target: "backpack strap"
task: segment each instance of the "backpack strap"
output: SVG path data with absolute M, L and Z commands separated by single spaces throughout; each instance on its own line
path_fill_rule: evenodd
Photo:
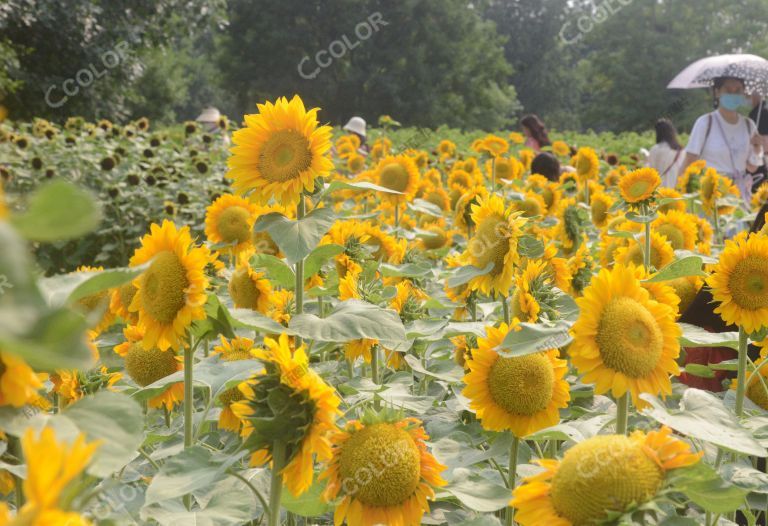
M 710 112 L 707 117 L 708 117 L 707 122 L 707 126 L 704 139 L 698 157 L 701 158 L 709 136 L 711 131 L 713 116 Z

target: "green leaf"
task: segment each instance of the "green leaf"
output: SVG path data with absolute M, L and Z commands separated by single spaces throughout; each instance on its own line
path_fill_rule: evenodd
M 626 213 L 626 218 L 629 220 L 638 223 L 644 224 L 653 222 L 658 216 L 655 212 L 650 215 L 642 215 L 632 211 Z
M 455 363 L 451 360 L 442 360 L 429 365 L 429 369 L 425 368 L 417 357 L 409 354 L 404 358 L 414 371 L 451 383 L 460 382 L 464 376 L 465 372 L 463 368 Z
M 426 276 L 432 272 L 433 267 L 425 265 L 411 263 L 402 265 L 398 265 L 383 263 L 378 267 L 384 277 L 403 277 L 418 278 Z
M 701 258 L 697 256 L 690 256 L 672 262 L 660 270 L 650 278 L 643 281 L 646 282 L 661 282 L 687 276 L 698 276 L 705 277 L 709 275 L 702 270 L 703 262 Z
M 761 457 L 768 456 L 766 450 L 753 437 L 750 431 L 742 426 L 736 417 L 724 404 L 722 400 L 710 393 L 699 389 L 690 388 L 684 391 L 679 408 L 667 408 L 661 400 L 648 394 L 641 394 L 642 398 L 650 403 L 652 407 L 642 410 L 644 414 L 684 435 L 711 443 L 732 452 Z
M 508 434 L 500 434 L 498 438 L 492 442 L 490 446 L 486 449 L 479 449 L 474 447 L 470 447 L 467 443 L 448 437 L 443 437 L 432 444 L 432 453 L 439 462 L 447 466 L 452 470 L 458 468 L 469 468 L 473 466 L 487 461 L 491 459 L 497 460 L 509 454 L 511 442 L 511 436 Z M 467 442 L 472 439 L 466 437 Z M 452 434 L 453 437 L 458 434 Z
M 100 221 L 100 212 L 94 199 L 89 192 L 62 179 L 57 179 L 39 187 L 30 199 L 28 209 L 23 213 L 12 216 L 11 221 L 23 236 L 30 240 L 41 242 L 61 241 L 79 237 L 95 229 Z
M 317 274 L 325 263 L 331 258 L 343 252 L 345 247 L 335 244 L 317 246 L 307 257 L 304 263 L 304 271 L 305 279 Z
M 522 356 L 550 349 L 563 347 L 571 342 L 570 328 L 571 322 L 560 321 L 553 323 L 521 323 L 519 331 L 510 331 L 505 337 L 501 344 L 497 347 L 497 351 L 503 356 L 508 357 Z
M 149 264 L 133 268 L 120 268 L 94 272 L 77 272 L 41 279 L 39 283 L 49 305 L 54 306 L 60 306 L 73 303 L 90 295 L 117 287 L 133 280 L 148 268 Z
M 394 349 L 405 343 L 405 331 L 399 316 L 394 310 L 382 308 L 364 301 L 351 299 L 340 303 L 332 313 L 324 318 L 305 313 L 294 316 L 288 324 L 293 333 L 306 339 L 327 342 L 346 342 L 359 339 L 373 339 L 380 340 L 387 348 Z
M 271 237 L 285 255 L 289 264 L 293 264 L 307 256 L 316 246 L 337 218 L 331 208 L 316 208 L 300 220 L 291 220 L 278 213 L 272 213 L 261 216 L 254 226 L 254 231 L 259 232 L 267 231 Z
M 341 189 L 377 191 L 392 194 L 401 194 L 403 193 L 368 182 L 363 181 L 359 182 L 351 182 L 336 180 L 328 184 L 323 191 L 322 195 L 324 195 Z
M 430 202 L 423 199 L 415 199 L 407 204 L 408 209 L 414 212 L 421 213 L 435 217 L 443 217 L 443 210 L 438 206 Z
M 684 323 L 679 323 L 683 333 L 680 339 L 681 346 L 694 348 L 701 347 L 728 347 L 738 351 L 738 332 L 727 332 L 719 333 L 709 332 L 697 326 Z
M 448 279 L 447 282 L 448 286 L 453 288 L 467 283 L 476 277 L 488 274 L 494 267 L 494 262 L 490 262 L 482 269 L 472 265 L 463 266 L 456 269 Z
M 296 498 L 287 490 L 283 491 L 281 497 L 281 506 L 289 512 L 305 517 L 318 517 L 323 515 L 332 510 L 331 504 L 325 502 L 322 497 L 322 493 L 326 486 L 325 482 L 319 482 L 315 481 L 311 487 L 306 492 Z
M 519 238 L 517 250 L 520 257 L 534 259 L 542 257 L 545 249 L 542 241 L 531 235 L 524 235 Z
M 126 395 L 102 390 L 94 395 L 85 397 L 68 407 L 54 418 L 67 419 L 86 435 L 88 441 L 100 440 L 101 444 L 95 454 L 92 463 L 87 467 L 87 472 L 97 477 L 104 478 L 121 469 L 136 456 L 136 450 L 143 442 L 143 413 L 140 405 Z
M 695 503 L 707 511 L 715 513 L 728 513 L 741 507 L 748 492 L 723 480 L 713 468 L 702 462 L 690 467 L 672 470 L 669 475 L 671 485 L 677 490 L 682 492 Z
M 282 334 L 280 333 L 294 334 L 291 330 L 283 326 L 271 319 L 254 310 L 244 309 L 233 309 L 229 310 L 229 314 L 232 320 L 232 325 L 236 327 L 242 327 L 268 334 Z
M 708 366 L 703 364 L 690 363 L 685 365 L 685 372 L 692 375 L 703 378 L 715 378 L 715 374 L 713 370 Z
M 506 507 L 511 499 L 509 489 L 505 487 L 489 481 L 476 474 L 470 475 L 466 475 L 459 480 L 456 480 L 441 488 L 455 497 L 469 509 L 480 512 L 488 513 L 493 512 Z M 461 468 L 455 471 L 463 471 Z
M 266 277 L 272 282 L 285 288 L 293 290 L 295 286 L 295 275 L 293 270 L 282 260 L 272 255 L 263 253 L 259 253 L 252 256 L 250 260 L 251 266 L 257 269 L 262 269 L 266 270 Z
M 750 466 L 731 464 L 727 464 L 721 468 L 721 474 L 725 480 L 747 491 L 764 494 L 768 494 L 768 474 L 762 472 Z

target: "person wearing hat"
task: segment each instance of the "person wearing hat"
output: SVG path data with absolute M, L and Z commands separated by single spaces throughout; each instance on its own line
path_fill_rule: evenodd
M 366 142 L 366 121 L 362 118 L 358 116 L 353 116 L 343 127 L 342 129 L 356 135 L 360 140 L 360 146 L 358 149 L 358 153 L 365 156 L 369 153 L 369 148 Z
M 749 114 L 750 119 L 756 123 L 757 131 L 762 143 L 764 153 L 768 151 L 768 105 L 760 93 L 755 92 L 751 94 L 752 109 Z M 764 156 L 763 164 L 759 165 L 755 171 L 751 173 L 753 177 L 753 191 L 757 189 L 768 177 L 768 169 Z

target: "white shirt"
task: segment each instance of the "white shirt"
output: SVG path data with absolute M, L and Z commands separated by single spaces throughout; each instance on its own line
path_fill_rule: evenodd
M 694 125 L 687 145 L 686 151 L 706 161 L 707 165 L 716 169 L 719 173 L 727 174 L 733 178 L 739 177 L 746 172 L 747 163 L 752 153 L 751 138 L 756 132 L 756 125 L 749 119 L 740 115 L 736 124 L 730 124 L 721 115 L 718 110 L 698 117 Z M 710 115 L 712 120 L 709 135 L 705 139 Z
M 685 158 L 685 151 L 672 149 L 666 141 L 662 141 L 651 148 L 648 158 L 646 162 L 646 166 L 656 169 L 656 170 L 662 178 L 662 187 L 673 188 L 676 186 L 679 170 Z

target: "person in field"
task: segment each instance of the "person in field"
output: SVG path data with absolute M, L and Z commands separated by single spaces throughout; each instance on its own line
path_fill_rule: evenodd
M 655 123 L 656 143 L 651 149 L 646 162 L 646 166 L 656 169 L 662 180 L 662 186 L 669 188 L 675 188 L 680 167 L 684 161 L 685 155 L 682 147 L 679 142 L 676 128 L 670 119 L 662 118 Z
M 536 114 L 530 114 L 523 117 L 520 122 L 526 139 L 524 144 L 538 153 L 543 147 L 551 145 L 551 142 L 548 136 L 546 128 L 542 120 Z

